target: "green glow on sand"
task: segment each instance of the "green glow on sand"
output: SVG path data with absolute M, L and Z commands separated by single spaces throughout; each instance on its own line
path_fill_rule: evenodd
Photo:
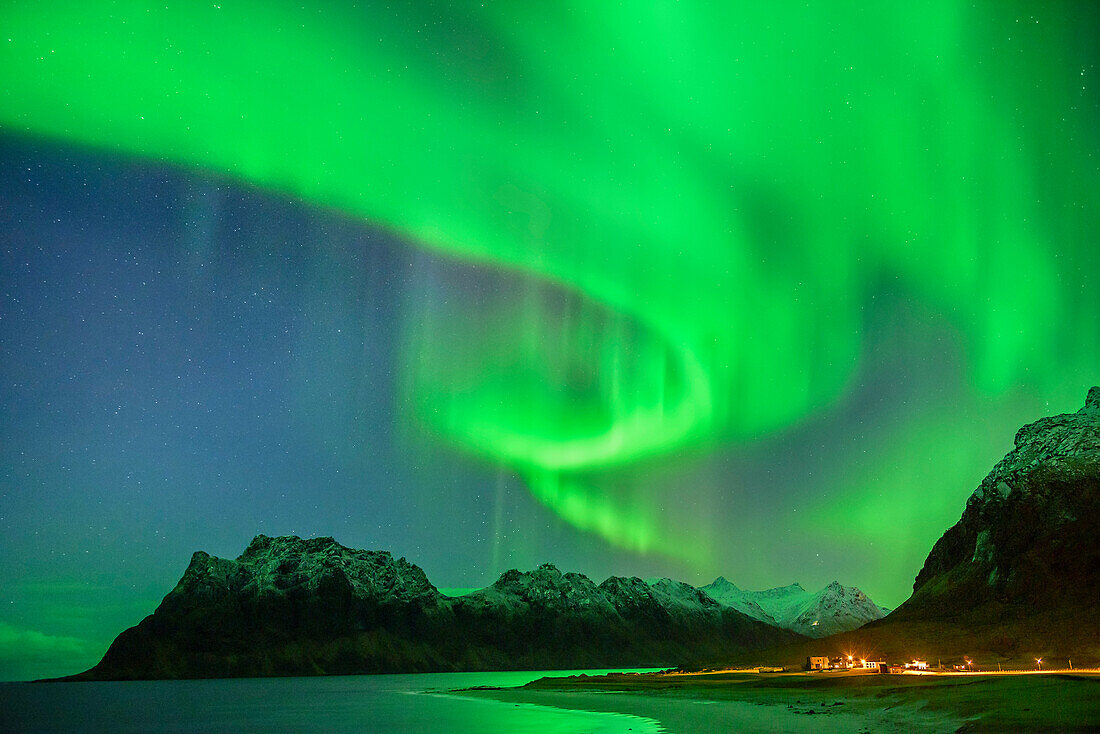
M 305 9 L 285 2 L 155 3 L 101 2 L 6 3 L 0 18 L 0 125 L 8 132 L 51 137 L 230 175 L 379 223 L 439 253 L 536 276 L 525 302 L 486 321 L 442 312 L 411 328 L 404 384 L 415 419 L 449 443 L 520 471 L 537 497 L 568 521 L 626 548 L 703 558 L 707 550 L 686 542 L 657 506 L 615 489 L 614 471 L 646 459 L 758 439 L 830 409 L 849 394 L 861 364 L 865 311 L 879 291 L 907 292 L 950 320 L 964 344 L 971 395 L 993 400 L 1022 390 L 1040 401 L 1074 403 L 1100 371 L 1096 144 L 1095 69 L 1082 64 L 1096 9 L 1083 4 L 1027 3 L 736 4 L 726 9 L 670 3 L 457 3 L 377 14 L 350 8 Z

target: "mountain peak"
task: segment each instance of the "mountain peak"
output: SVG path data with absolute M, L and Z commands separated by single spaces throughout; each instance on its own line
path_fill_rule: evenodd
M 915 581 L 913 597 L 902 606 L 907 614 L 947 614 L 964 598 L 970 607 L 992 601 L 1046 607 L 1058 604 L 1075 604 L 1093 594 L 1090 600 L 1094 605 L 1100 556 L 1095 542 L 1100 504 L 1100 385 L 1090 388 L 1084 405 L 1078 412 L 1044 417 L 1018 430 L 1013 449 L 998 462 L 970 497 L 959 521 L 936 542 Z M 955 591 L 948 597 L 944 583 L 932 583 L 934 579 L 950 579 Z
M 277 536 L 273 537 L 258 533 L 252 540 L 238 559 L 243 560 L 255 559 L 263 556 L 284 554 L 288 553 L 297 554 L 305 553 L 310 554 L 340 552 L 346 552 L 351 550 L 337 542 L 332 536 L 326 536 L 304 539 L 296 535 Z M 393 558 L 388 551 L 372 551 L 372 553 L 381 554 L 385 557 Z
M 713 589 L 717 591 L 726 591 L 724 590 L 737 591 L 741 590 L 736 585 L 729 581 L 723 576 L 718 576 L 716 579 L 704 588 Z
M 597 587 L 588 577 L 577 573 L 563 573 L 552 563 L 544 563 L 533 570 L 525 572 L 513 569 L 504 572 L 496 582 L 481 592 L 475 592 L 475 596 L 480 593 L 484 596 L 484 592 L 492 592 L 530 601 L 536 599 L 545 601 L 553 599 L 570 604 L 578 603 L 580 600 L 593 598 L 597 593 Z
M 1100 386 L 1092 386 L 1087 394 L 1085 404 L 1078 412 L 1081 413 L 1087 412 L 1100 411 Z
M 723 605 L 732 607 L 751 617 L 812 637 L 820 637 L 857 628 L 868 622 L 882 617 L 884 612 L 855 587 L 845 587 L 836 580 L 811 595 L 797 582 L 787 586 L 758 591 L 741 591 L 730 585 L 726 587 L 718 582 L 726 580 L 720 578 L 702 590 Z

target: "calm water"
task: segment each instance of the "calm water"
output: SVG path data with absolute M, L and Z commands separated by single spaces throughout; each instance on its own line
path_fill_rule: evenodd
M 475 686 L 517 686 L 546 675 L 567 675 L 576 671 L 456 673 L 299 678 L 87 683 L 0 683 L 0 732 L 238 732 L 245 731 L 290 732 L 461 732 L 555 734 L 579 732 L 602 734 L 659 732 L 661 728 L 652 720 L 617 714 L 578 712 L 542 706 L 515 705 L 447 695 L 450 689 Z M 583 671 L 593 675 L 608 671 Z

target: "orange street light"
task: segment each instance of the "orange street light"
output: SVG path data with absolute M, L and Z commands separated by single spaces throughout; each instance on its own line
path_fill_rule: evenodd
M 1038 664 L 1038 669 L 1041 671 L 1042 658 L 1036 658 L 1037 666 Z

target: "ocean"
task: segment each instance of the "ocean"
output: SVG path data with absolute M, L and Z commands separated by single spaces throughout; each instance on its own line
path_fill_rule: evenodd
M 61 683 L 0 683 L 0 732 L 392 732 L 549 734 L 585 733 L 600 734 L 662 732 L 656 720 L 623 714 L 576 711 L 540 705 L 505 703 L 447 694 L 452 689 L 479 686 L 518 686 L 546 675 L 599 674 L 609 671 L 530 671 L 522 672 L 460 673 L 161 681 Z

